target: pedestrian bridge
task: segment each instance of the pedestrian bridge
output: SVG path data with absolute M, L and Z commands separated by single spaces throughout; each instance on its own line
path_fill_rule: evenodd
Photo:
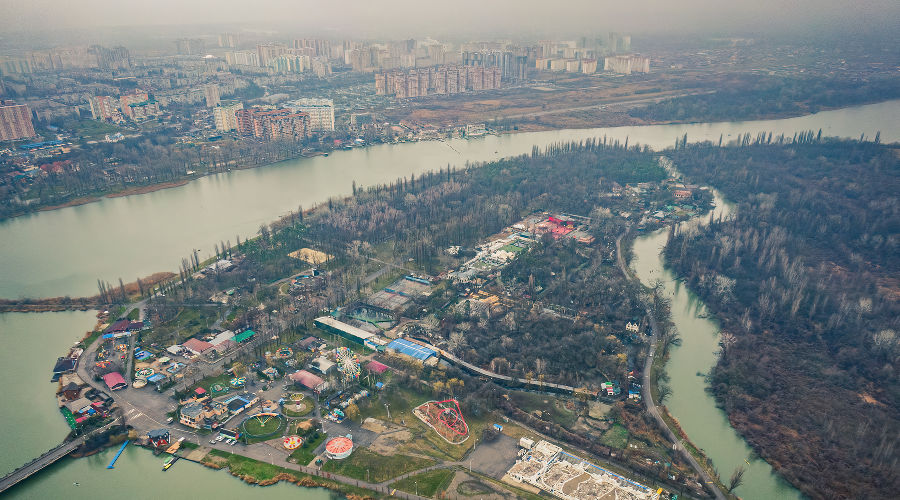
M 0 493 L 5 491 L 61 459 L 69 454 L 84 443 L 89 438 L 108 429 L 119 421 L 118 417 L 117 419 L 100 428 L 94 430 L 71 441 L 64 442 L 58 446 L 44 453 L 40 456 L 9 473 L 0 480 Z

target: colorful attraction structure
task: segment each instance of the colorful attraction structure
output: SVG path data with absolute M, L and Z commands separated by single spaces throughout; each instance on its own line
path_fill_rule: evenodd
M 445 440 L 452 444 L 459 444 L 467 440 L 469 436 L 469 429 L 463 417 L 457 400 L 452 399 L 441 401 L 429 401 L 415 408 L 414 413 L 417 417 L 438 433 Z
M 360 371 L 360 364 L 357 355 L 347 347 L 338 347 L 335 351 L 335 356 L 339 371 L 343 376 L 344 383 L 351 383 L 356 381 L 359 379 Z
M 288 450 L 293 450 L 297 448 L 302 445 L 303 441 L 301 437 L 297 435 L 291 435 L 284 438 L 283 443 L 284 448 Z

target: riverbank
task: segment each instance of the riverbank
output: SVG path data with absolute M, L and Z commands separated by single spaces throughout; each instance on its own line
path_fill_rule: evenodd
M 118 298 L 124 297 L 126 303 L 131 301 L 136 296 L 142 296 L 161 283 L 171 280 L 177 275 L 171 272 L 157 272 L 149 276 L 117 287 L 107 287 L 108 293 L 106 299 L 99 294 L 93 296 L 72 298 L 67 296 L 60 297 L 38 298 L 0 299 L 0 313 L 15 312 L 35 313 L 69 311 L 85 311 L 103 308 L 111 303 L 110 296 L 114 296 Z
M 283 482 L 307 488 L 324 488 L 345 495 L 348 500 L 375 500 L 383 496 L 374 494 L 363 488 L 346 484 L 267 463 L 237 454 L 229 454 L 212 450 L 202 459 L 196 463 L 209 468 L 218 470 L 225 469 L 233 476 L 240 479 L 247 484 L 259 486 L 269 486 Z
M 143 194 L 176 187 L 183 186 L 192 180 L 192 178 L 182 179 L 182 180 L 130 188 L 108 194 L 104 197 L 111 198 L 140 194 Z
M 621 109 L 609 109 L 629 105 L 631 101 L 621 102 L 611 101 L 577 108 L 541 111 L 536 113 L 538 121 L 530 121 L 514 122 L 515 128 L 508 124 L 505 129 L 497 131 L 497 135 L 513 135 L 532 132 L 545 132 L 602 128 L 611 128 L 680 125 L 691 125 L 705 122 L 692 119 L 678 120 L 647 120 L 633 116 Z M 100 201 L 106 198 L 115 198 L 148 193 L 183 186 L 193 181 L 222 172 L 218 170 L 208 172 L 192 173 L 177 180 L 154 184 L 128 187 L 115 191 L 96 193 L 54 205 L 35 207 L 0 218 L 0 222 L 37 212 L 52 211 L 69 207 L 85 205 Z M 272 165 L 279 162 L 327 155 L 342 148 L 326 147 L 322 150 L 311 152 L 307 151 L 271 162 L 230 166 L 225 171 L 255 169 Z M 810 113 L 789 111 L 785 112 L 761 113 L 737 117 L 741 121 L 776 120 L 793 118 L 810 115 Z M 815 110 L 812 114 L 856 107 L 868 104 L 878 104 L 891 101 L 861 102 L 852 106 L 824 107 Z M 410 139 L 402 142 L 421 142 L 435 140 L 431 137 Z M 352 149 L 364 149 L 389 143 L 372 143 Z M 501 121 L 521 119 L 516 116 L 497 119 Z M 482 137 L 472 138 L 477 140 Z

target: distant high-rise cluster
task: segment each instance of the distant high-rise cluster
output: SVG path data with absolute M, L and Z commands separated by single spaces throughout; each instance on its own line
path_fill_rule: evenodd
M 641 73 L 649 73 L 649 57 L 631 54 L 631 36 L 618 33 L 610 33 L 604 37 L 589 38 L 585 37 L 578 40 L 556 42 L 544 40 L 539 42 L 540 55 L 534 58 L 535 68 L 540 71 L 592 74 L 598 71 L 609 71 L 622 74 Z
M 376 94 L 383 95 L 393 95 L 400 99 L 421 97 L 433 94 L 454 94 L 472 91 L 499 89 L 502 81 L 502 71 L 500 67 L 464 66 L 442 66 L 437 67 L 380 73 L 375 75 Z
M 92 46 L 66 47 L 30 52 L 23 57 L 11 58 L 4 58 L 0 63 L 0 74 L 27 74 L 39 71 L 55 71 L 69 69 L 91 68 L 113 70 L 127 69 L 132 67 L 130 52 L 124 47 L 120 46 L 109 48 L 97 45 Z
M 183 38 L 176 40 L 176 53 L 180 55 L 202 55 L 205 50 L 205 42 L 201 39 Z
M 309 133 L 309 116 L 305 113 L 299 113 L 289 109 L 282 109 L 268 110 L 260 108 L 251 108 L 236 111 L 237 129 L 241 135 L 254 137 L 265 140 L 293 139 L 298 140 L 305 139 Z
M 499 48 L 500 44 L 483 42 L 464 45 L 461 55 L 461 61 L 464 66 L 497 67 L 501 69 L 501 76 L 504 81 L 513 81 L 524 80 L 529 66 L 529 57 L 534 57 L 533 49 L 514 46 L 508 46 L 504 48 Z
M 223 33 L 218 36 L 218 46 L 225 48 L 233 48 L 237 46 L 238 42 L 238 35 L 231 33 Z
M 35 137 L 35 133 L 32 121 L 32 114 L 27 105 L 21 104 L 16 104 L 12 101 L 0 101 L 0 141 L 7 141 Z
M 331 45 L 322 43 L 312 47 L 303 46 L 304 41 L 312 44 L 313 41 L 295 40 L 293 47 L 278 43 L 258 44 L 256 51 L 246 50 L 225 52 L 226 63 L 233 66 L 242 66 L 267 68 L 273 73 L 282 74 L 311 72 L 320 77 L 332 74 L 332 69 L 329 56 L 320 54 L 320 50 L 327 52 Z

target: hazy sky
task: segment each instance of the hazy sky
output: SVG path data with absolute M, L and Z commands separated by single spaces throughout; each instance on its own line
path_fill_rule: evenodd
M 260 26 L 265 24 L 298 31 L 327 31 L 372 36 L 403 36 L 444 35 L 457 32 L 504 36 L 517 33 L 531 33 L 567 35 L 611 30 L 637 32 L 659 31 L 685 33 L 758 33 L 886 30 L 896 32 L 900 22 L 900 0 L 616 0 L 439 0 L 63 0 L 0 0 L 0 32 L 39 31 L 63 28 L 88 28 L 118 26 L 245 23 Z

